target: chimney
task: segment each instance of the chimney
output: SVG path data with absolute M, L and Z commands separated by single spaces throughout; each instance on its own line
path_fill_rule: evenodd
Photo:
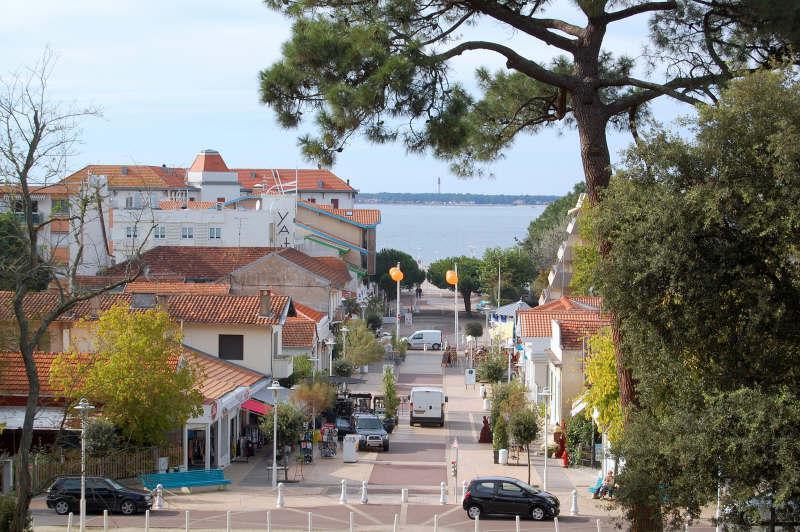
M 271 317 L 272 315 L 271 303 L 272 297 L 270 290 L 259 290 L 260 302 L 259 316 L 264 317 Z

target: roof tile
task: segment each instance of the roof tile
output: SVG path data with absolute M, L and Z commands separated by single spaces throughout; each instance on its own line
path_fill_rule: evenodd
M 316 323 L 312 320 L 301 317 L 288 317 L 282 329 L 282 344 L 284 348 L 311 348 L 315 345 L 316 331 Z

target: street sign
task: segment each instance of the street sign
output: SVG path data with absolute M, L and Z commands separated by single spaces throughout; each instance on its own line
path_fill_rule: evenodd
M 473 368 L 469 368 L 465 370 L 465 386 L 472 385 L 474 386 L 476 382 L 476 378 L 475 369 Z

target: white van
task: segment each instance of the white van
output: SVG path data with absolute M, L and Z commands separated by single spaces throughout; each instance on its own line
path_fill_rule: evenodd
M 422 331 L 417 331 L 405 338 L 406 342 L 408 343 L 409 349 L 422 349 L 426 345 L 428 349 L 439 350 L 442 346 L 442 331 L 438 330 L 420 330 Z
M 413 387 L 410 392 L 409 400 L 410 404 L 409 410 L 410 414 L 410 425 L 428 423 L 437 424 L 444 427 L 445 415 L 445 407 L 448 399 L 442 388 L 428 387 Z

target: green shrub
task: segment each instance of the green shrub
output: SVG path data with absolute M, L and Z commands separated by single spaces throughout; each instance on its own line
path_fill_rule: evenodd
M 86 449 L 89 454 L 96 456 L 103 456 L 112 452 L 118 448 L 120 441 L 117 429 L 111 421 L 103 418 L 95 418 L 87 421 L 86 428 Z
M 506 359 L 503 355 L 497 354 L 489 356 L 482 362 L 478 365 L 476 373 L 478 381 L 493 383 L 500 382 L 504 378 L 506 370 Z
M 590 449 L 592 444 L 593 430 L 592 421 L 581 415 L 568 419 L 566 435 L 567 441 L 567 448 L 570 464 L 575 465 L 579 463 L 580 459 L 580 449 Z
M 509 443 L 507 424 L 505 420 L 501 415 L 493 423 L 493 450 L 508 449 Z
M 354 369 L 354 365 L 349 360 L 343 359 L 336 359 L 333 364 L 333 374 L 340 377 L 349 377 L 353 375 Z
M 465 325 L 465 335 L 471 336 L 475 338 L 483 336 L 483 325 L 479 322 L 470 322 Z
M 374 332 L 378 330 L 381 326 L 383 322 L 381 316 L 375 313 L 370 312 L 366 314 L 365 319 L 366 324 L 368 328 Z
M 16 508 L 16 495 L 13 491 L 6 494 L 0 495 L 0 532 L 11 532 L 11 524 Z M 28 514 L 23 529 L 25 531 L 30 531 L 32 530 L 30 514 Z

